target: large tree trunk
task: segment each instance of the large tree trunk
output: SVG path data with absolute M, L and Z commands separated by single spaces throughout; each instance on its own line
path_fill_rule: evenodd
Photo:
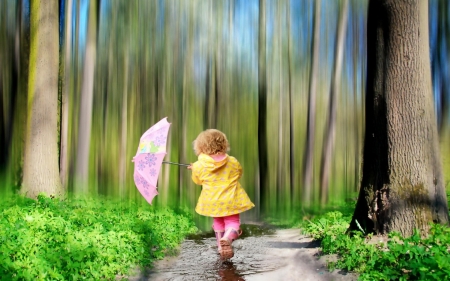
M 368 60 L 366 112 L 366 129 L 365 138 L 363 176 L 358 200 L 350 229 L 357 229 L 356 221 L 368 231 L 383 233 L 397 231 L 407 236 L 412 234 L 415 228 L 426 234 L 430 222 L 448 223 L 448 209 L 439 156 L 438 137 L 432 95 L 429 51 L 428 18 L 428 1 L 386 0 L 369 2 L 368 27 Z
M 29 84 L 28 91 L 28 117 L 25 146 L 24 166 L 23 171 L 24 175 L 21 193 L 34 199 L 41 192 L 51 195 L 64 196 L 59 176 L 58 157 L 57 115 L 58 97 L 58 65 L 59 51 L 58 28 L 59 24 L 58 17 L 58 1 L 37 0 L 31 1 L 30 21 L 31 34 Z

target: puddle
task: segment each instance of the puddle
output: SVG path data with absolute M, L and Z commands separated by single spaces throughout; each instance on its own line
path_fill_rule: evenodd
M 312 243 L 312 239 L 300 235 L 300 229 L 290 229 L 276 230 L 269 226 L 246 224 L 241 226 L 244 234 L 232 244 L 235 252 L 234 258 L 223 262 L 218 254 L 216 240 L 212 231 L 191 235 L 181 244 L 178 256 L 170 257 L 155 263 L 155 267 L 145 272 L 138 272 L 127 280 L 134 281 L 148 280 L 157 281 L 191 281 L 208 280 L 231 281 L 269 281 L 286 280 L 295 281 L 299 280 L 306 281 L 326 281 L 330 280 L 343 281 L 354 281 L 358 278 L 353 274 L 344 274 L 337 272 L 331 273 L 326 270 L 325 261 L 320 262 L 317 256 L 318 250 L 316 244 Z
M 188 280 L 209 280 L 232 281 L 244 281 L 247 275 L 273 270 L 280 266 L 282 262 L 278 259 L 268 259 L 266 253 L 269 247 L 268 236 L 274 234 L 275 230 L 270 226 L 246 224 L 240 225 L 244 233 L 233 244 L 235 255 L 232 259 L 225 261 L 221 260 L 217 252 L 216 242 L 213 230 L 188 236 L 181 246 L 178 256 L 159 261 L 152 270 L 138 277 L 128 279 L 133 281 L 142 280 L 169 281 Z

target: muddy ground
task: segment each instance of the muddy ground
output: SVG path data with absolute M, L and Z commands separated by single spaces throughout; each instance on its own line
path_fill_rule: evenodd
M 330 272 L 326 267 L 326 262 L 334 257 L 326 256 L 319 257 L 320 245 L 308 237 L 302 235 L 300 229 L 272 229 L 257 225 L 243 224 L 244 234 L 237 240 L 233 244 L 235 251 L 235 256 L 227 261 L 222 261 L 217 253 L 216 242 L 212 232 L 199 236 L 191 236 L 183 242 L 177 256 L 167 258 L 156 263 L 153 269 L 143 272 L 138 272 L 128 279 L 134 281 L 148 280 L 161 281 L 215 280 L 228 281 L 258 281 L 297 280 L 310 281 L 340 280 L 344 281 L 357 280 L 357 275 L 337 270 Z

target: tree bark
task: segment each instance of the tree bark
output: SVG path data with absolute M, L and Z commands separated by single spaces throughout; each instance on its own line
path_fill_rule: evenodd
M 429 49 L 428 16 L 428 1 L 389 0 L 379 1 L 371 0 L 369 4 L 368 17 L 368 48 L 366 116 L 366 130 L 365 134 L 363 176 L 358 200 L 350 229 L 359 229 L 358 224 L 369 232 L 382 233 L 397 231 L 406 236 L 411 235 L 415 229 L 420 229 L 424 235 L 429 229 L 429 222 L 448 224 L 448 209 L 439 154 L 438 136 L 432 94 Z
M 30 4 L 30 25 L 31 29 L 30 64 L 28 91 L 28 116 L 25 145 L 24 166 L 23 171 L 24 175 L 21 193 L 31 198 L 36 198 L 39 193 L 43 192 L 47 194 L 60 197 L 64 195 L 59 176 L 58 157 L 57 115 L 58 97 L 58 65 L 59 51 L 58 28 L 59 24 L 58 15 L 58 1 L 38 0 L 32 0 Z

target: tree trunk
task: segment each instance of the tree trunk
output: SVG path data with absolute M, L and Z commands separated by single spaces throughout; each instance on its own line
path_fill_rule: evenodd
M 71 65 L 71 47 L 72 13 L 72 0 L 68 0 L 66 9 L 65 44 L 65 52 L 64 75 L 64 83 L 62 96 L 61 121 L 61 132 L 60 155 L 60 176 L 63 187 L 66 187 L 67 182 L 68 160 L 68 152 L 67 148 L 68 144 L 68 136 L 69 114 L 69 100 Z
M 315 5 L 314 22 L 314 26 L 313 28 L 314 32 L 310 78 L 308 102 L 307 131 L 303 170 L 303 189 L 302 202 L 308 206 L 311 201 L 312 186 L 313 176 L 313 167 L 315 135 L 315 125 L 316 103 L 316 90 L 319 56 L 320 26 L 320 8 L 321 2 L 320 0 L 316 0 Z
M 75 178 L 76 182 L 75 191 L 79 193 L 86 193 L 88 190 L 88 185 L 89 157 L 92 120 L 93 95 L 94 81 L 94 74 L 96 55 L 96 49 L 97 13 L 97 0 L 91 0 L 89 7 L 89 15 L 87 36 L 85 58 L 84 62 L 83 77 L 81 93 L 81 102 L 79 115 L 77 152 Z
M 266 203 L 268 191 L 269 193 L 267 182 L 268 174 L 267 138 L 266 128 L 267 106 L 267 94 L 266 59 L 266 0 L 259 0 L 259 40 L 258 44 L 259 48 L 258 61 L 258 146 L 259 168 L 259 178 L 260 206 L 263 210 Z
M 436 84 L 437 91 L 439 94 L 440 102 L 438 108 L 438 131 L 441 136 L 443 135 L 448 123 L 448 114 L 450 102 L 449 103 L 448 77 L 449 75 L 444 66 L 447 62 L 450 51 L 448 48 L 443 48 L 443 46 L 448 45 L 450 37 L 450 31 L 448 27 L 449 13 L 448 9 L 449 5 L 448 1 L 442 0 L 437 2 L 437 10 L 438 16 L 436 20 L 436 26 L 437 26 L 435 46 L 432 52 L 432 62 L 434 74 L 433 76 Z M 444 52 L 446 53 L 445 55 L 441 54 Z M 442 59 L 443 55 L 446 59 Z
M 219 112 L 220 108 L 219 103 L 219 98 L 220 94 L 219 91 L 221 84 L 219 73 L 219 72 L 221 68 L 221 60 L 217 57 L 219 57 L 219 53 L 218 46 L 216 46 L 214 62 L 214 103 L 212 117 L 212 128 L 217 128 L 218 126 Z
M 58 1 L 38 0 L 32 0 L 30 7 L 30 25 L 31 29 L 30 62 L 28 97 L 28 116 L 25 145 L 24 167 L 23 171 L 24 175 L 21 193 L 31 198 L 36 198 L 38 194 L 42 192 L 60 197 L 64 195 L 59 177 L 58 156 L 57 116 L 58 96 L 58 66 L 59 50 L 58 29 L 59 25 L 58 14 Z
M 128 122 L 128 99 L 129 85 L 128 79 L 130 70 L 129 67 L 129 49 L 127 43 L 125 43 L 124 54 L 123 53 L 124 58 L 123 73 L 124 71 L 123 91 L 122 102 L 121 125 L 121 135 L 120 148 L 119 171 L 119 192 L 120 198 L 124 198 L 126 190 L 126 186 L 125 183 L 126 179 L 127 163 L 130 161 L 127 157 L 127 152 Z M 129 40 L 131 41 L 131 37 Z
M 8 119 L 5 130 L 6 136 L 4 148 L 5 152 L 0 156 L 4 158 L 0 162 L 5 160 L 6 175 L 12 175 L 11 179 L 15 187 L 19 187 L 23 179 L 23 163 L 26 128 L 27 112 L 22 108 L 26 108 L 27 103 L 28 80 L 30 37 L 29 30 L 26 26 L 23 14 L 23 9 L 24 5 L 23 0 L 16 1 L 16 22 L 14 43 L 4 44 L 11 51 L 7 51 L 3 54 L 14 53 L 14 60 L 10 60 L 11 65 L 9 66 L 11 71 L 2 73 L 3 77 L 3 91 L 8 90 L 10 94 L 6 94 L 5 98 L 6 118 Z M 3 13 L 8 13 L 7 4 L 4 0 L 2 4 L 1 21 L 2 21 L 5 29 L 7 16 Z M 11 74 L 12 78 L 10 86 L 8 85 L 6 77 Z M 8 60 L 3 56 L 2 66 L 6 67 L 7 63 L 3 61 Z M 1 31 L 5 38 L 7 38 L 6 30 Z
M 210 112 L 209 106 L 210 100 L 210 67 L 211 61 L 209 56 L 208 54 L 206 61 L 205 85 L 205 97 L 204 108 L 203 125 L 203 129 L 207 129 L 210 128 L 210 116 L 209 112 Z
M 354 138 L 353 142 L 355 143 L 354 155 L 354 173 L 353 171 L 354 176 L 353 180 L 354 184 L 350 185 L 354 188 L 346 190 L 353 192 L 357 187 L 359 182 L 360 176 L 360 155 L 361 151 L 360 144 L 360 132 L 363 130 L 360 130 L 360 125 L 362 128 L 362 122 L 360 121 L 360 117 L 359 112 L 363 111 L 359 108 L 358 95 L 358 87 L 362 86 L 358 84 L 358 71 L 361 71 L 358 69 L 359 49 L 358 44 L 352 44 L 353 46 L 352 50 L 353 74 L 352 81 L 353 79 L 353 99 L 354 103 L 353 110 L 353 115 L 355 131 Z M 360 32 L 359 27 L 358 21 L 352 18 L 352 23 L 349 25 L 352 26 L 353 38 L 358 38 Z M 354 3 L 351 7 L 353 8 L 352 14 L 356 14 L 357 7 Z M 362 106 L 362 100 L 361 103 Z
M 329 181 L 331 165 L 331 160 L 334 150 L 336 125 L 338 94 L 340 85 L 342 61 L 343 61 L 344 46 L 346 33 L 348 14 L 348 0 L 343 0 L 337 31 L 337 40 L 335 48 L 334 63 L 333 76 L 330 88 L 330 95 L 328 117 L 324 135 L 324 141 L 322 153 L 320 180 L 321 187 L 320 192 L 322 205 L 326 204 L 328 200 L 329 185 Z
M 275 201 L 278 206 L 286 206 L 289 204 L 285 200 L 283 194 L 283 190 L 285 187 L 284 173 L 285 169 L 284 162 L 284 158 L 283 150 L 284 152 L 283 137 L 284 132 L 283 127 L 284 127 L 283 112 L 284 105 L 283 98 L 285 94 L 282 87 L 283 81 L 282 76 L 282 42 L 281 19 L 282 21 L 281 13 L 281 9 L 282 2 L 278 1 L 276 9 L 276 34 L 277 32 L 276 46 L 275 50 L 277 51 L 279 67 L 278 70 L 278 88 L 279 107 L 278 114 L 278 142 L 277 165 L 277 184 L 275 196 L 277 201 Z
M 20 56 L 21 36 L 22 16 L 21 18 L 22 1 L 17 1 L 15 6 L 16 10 L 15 32 L 13 37 L 8 32 L 8 23 L 7 18 L 8 8 L 7 1 L 0 2 L 0 35 L 4 40 L 0 47 L 0 113 L 0 173 L 6 170 L 10 161 L 11 152 L 12 134 L 13 130 L 15 106 L 19 93 L 20 65 L 21 61 Z M 14 54 L 12 57 L 7 54 Z
M 357 223 L 370 232 L 383 233 L 397 231 L 406 236 L 411 235 L 415 229 L 420 229 L 424 235 L 428 230 L 430 222 L 447 224 L 448 220 L 448 209 L 439 154 L 438 137 L 432 95 L 429 50 L 428 15 L 428 1 L 387 0 L 373 1 L 369 1 L 368 21 L 368 48 L 366 116 L 366 128 L 364 148 L 363 176 L 358 200 L 350 229 L 358 229 Z
M 293 67 L 292 56 L 292 40 L 291 25 L 290 0 L 287 1 L 286 15 L 287 19 L 288 31 L 287 40 L 288 38 L 288 57 L 287 61 L 288 65 L 288 93 L 289 115 L 289 184 L 290 188 L 289 192 L 290 202 L 291 206 L 293 206 L 294 200 L 294 175 L 295 177 L 294 169 L 295 163 L 294 161 L 295 157 L 294 134 L 294 111 L 292 83 L 292 71 Z

